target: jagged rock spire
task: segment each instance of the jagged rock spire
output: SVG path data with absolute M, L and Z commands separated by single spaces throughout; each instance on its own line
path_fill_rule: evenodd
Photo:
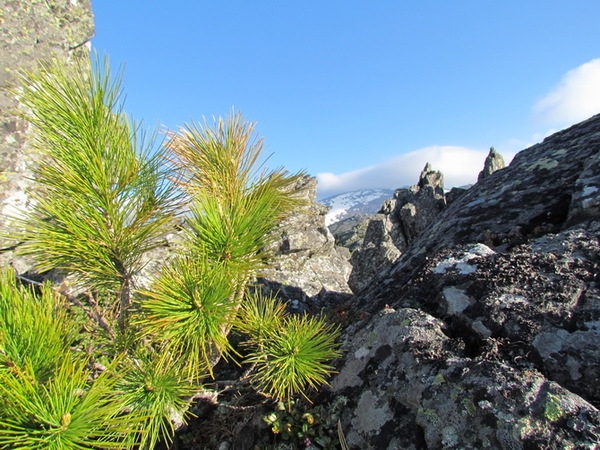
M 503 157 L 496 150 L 492 145 L 485 161 L 483 170 L 479 173 L 478 178 L 478 182 L 485 178 L 489 176 L 493 173 L 498 170 L 506 167 Z
M 425 186 L 430 186 L 434 188 L 434 190 L 440 189 L 443 194 L 444 184 L 444 180 L 442 172 L 433 170 L 432 165 L 428 162 L 425 166 L 420 175 L 419 180 L 417 184 L 419 188 L 423 188 Z

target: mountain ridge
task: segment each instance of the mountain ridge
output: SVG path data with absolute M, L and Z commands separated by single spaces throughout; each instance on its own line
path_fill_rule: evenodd
M 344 219 L 360 214 L 375 214 L 379 211 L 385 200 L 392 197 L 394 193 L 395 189 L 378 188 L 364 189 L 347 192 L 328 197 L 318 201 L 328 207 L 329 211 L 326 215 L 326 225 L 329 226 Z

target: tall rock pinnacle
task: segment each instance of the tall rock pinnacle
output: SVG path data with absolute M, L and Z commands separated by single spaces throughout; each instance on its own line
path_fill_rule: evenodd
M 487 157 L 485 161 L 483 170 L 479 173 L 478 178 L 478 182 L 485 178 L 489 176 L 497 170 L 502 169 L 506 167 L 503 157 L 499 154 L 493 146 L 492 146 Z

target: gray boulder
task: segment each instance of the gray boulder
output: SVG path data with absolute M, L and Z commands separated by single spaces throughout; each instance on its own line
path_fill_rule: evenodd
M 600 437 L 600 417 L 596 408 L 578 396 L 547 379 L 538 371 L 487 358 L 470 358 L 458 340 L 448 336 L 443 322 L 424 312 L 408 308 L 399 309 L 385 308 L 368 322 L 349 331 L 345 361 L 331 385 L 332 399 L 329 405 L 331 413 L 339 416 L 350 449 L 483 448 L 517 449 L 532 448 L 593 448 Z
M 353 309 L 361 314 L 349 315 L 344 339 L 345 357 L 336 363 L 339 370 L 323 403 L 340 419 L 351 448 L 596 448 L 600 440 L 600 384 L 600 243 L 600 224 L 597 206 L 597 156 L 600 152 L 600 115 L 547 138 L 544 142 L 519 153 L 509 167 L 484 178 L 443 210 L 417 238 L 407 245 L 402 254 L 341 309 Z
M 306 201 L 306 205 L 300 213 L 292 215 L 279 225 L 275 231 L 276 241 L 273 246 L 276 256 L 273 262 L 263 272 L 258 282 L 269 291 L 278 292 L 281 297 L 301 309 L 306 309 L 307 303 L 320 305 L 322 301 L 336 300 L 352 294 L 347 283 L 351 268 L 348 258 L 349 254 L 335 247 L 335 239 L 325 224 L 325 218 L 328 208 L 316 201 L 317 180 L 312 177 L 303 177 L 295 188 Z

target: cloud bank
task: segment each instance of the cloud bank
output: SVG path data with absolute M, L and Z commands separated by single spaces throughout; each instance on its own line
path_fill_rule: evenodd
M 392 189 L 417 184 L 420 173 L 427 162 L 431 163 L 434 170 L 440 170 L 444 174 L 445 186 L 447 188 L 475 183 L 479 172 L 483 167 L 484 161 L 489 150 L 478 150 L 455 146 L 431 146 L 413 152 L 400 155 L 377 165 L 336 175 L 332 173 L 321 173 L 317 175 L 319 186 L 319 198 L 326 198 L 340 193 L 362 189 L 376 188 L 388 188 Z
M 535 117 L 547 124 L 565 126 L 582 121 L 600 112 L 600 58 L 590 61 L 566 73 L 555 88 L 533 106 Z
M 482 168 L 488 150 L 479 150 L 456 146 L 431 146 L 409 153 L 403 154 L 377 165 L 340 174 L 322 173 L 317 175 L 319 183 L 319 198 L 324 198 L 341 193 L 360 189 L 381 188 L 395 189 L 401 187 L 416 184 L 419 175 L 426 163 L 430 162 L 435 170 L 440 170 L 444 175 L 446 188 L 475 183 L 477 175 Z M 553 128 L 544 133 L 536 133 L 527 147 L 560 129 L 586 119 L 600 112 L 600 58 L 590 61 L 566 73 L 555 88 L 533 106 L 533 111 L 537 119 Z M 515 153 L 509 151 L 503 154 L 506 164 L 510 162 Z M 520 140 L 513 143 L 523 148 Z

